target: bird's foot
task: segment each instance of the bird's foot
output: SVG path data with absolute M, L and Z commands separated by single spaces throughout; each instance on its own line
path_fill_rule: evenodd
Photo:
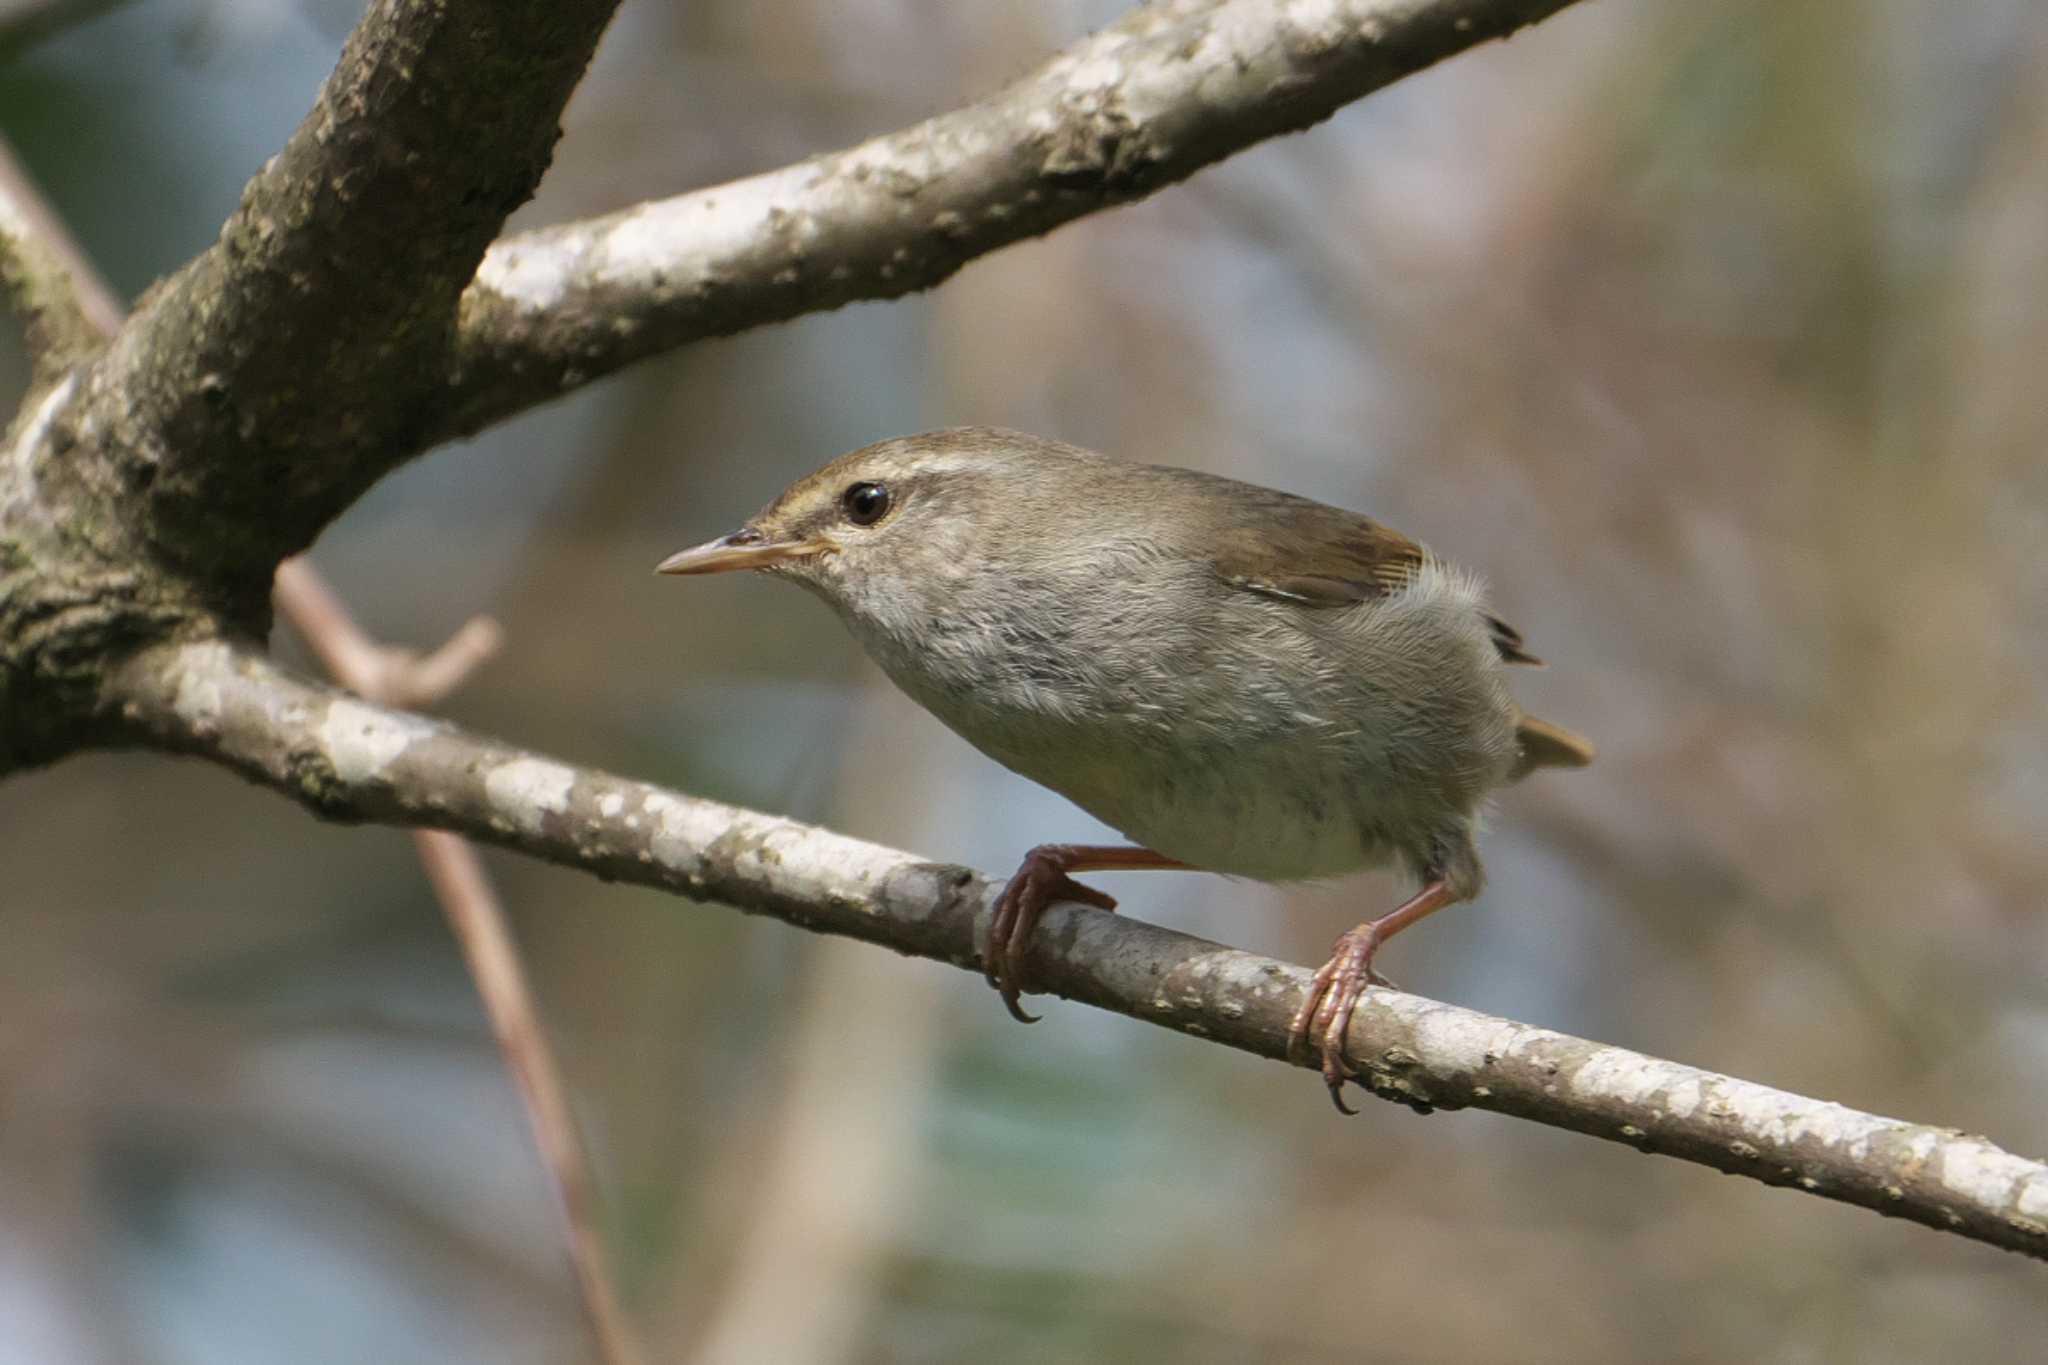
M 1038 1017 L 1023 1010 L 1020 1003 L 1024 948 L 1045 907 L 1057 901 L 1075 901 L 1113 912 L 1117 903 L 1110 895 L 1073 880 L 1067 873 L 1097 850 L 1086 850 L 1069 845 L 1048 844 L 1030 850 L 996 902 L 983 957 L 985 977 L 998 992 L 1011 1016 L 1021 1022 L 1036 1022 Z
M 1344 1055 L 1344 1044 L 1356 1006 L 1368 985 L 1389 987 L 1393 984 L 1373 969 L 1373 960 L 1384 938 L 1375 921 L 1349 930 L 1335 941 L 1331 958 L 1318 970 L 1290 1025 L 1288 1055 L 1299 1060 L 1305 1055 L 1312 1032 L 1320 1039 L 1321 1072 L 1337 1110 L 1348 1115 L 1357 1113 L 1343 1101 L 1342 1086 L 1355 1076 Z
M 1312 1032 L 1319 1040 L 1322 1075 L 1338 1111 L 1348 1115 L 1356 1113 L 1342 1099 L 1342 1086 L 1356 1075 L 1344 1056 L 1344 1044 L 1358 1003 L 1368 985 L 1399 989 L 1373 969 L 1373 962 L 1379 948 L 1395 934 L 1460 898 L 1462 893 L 1441 877 L 1432 880 L 1396 910 L 1346 932 L 1335 941 L 1331 958 L 1317 971 L 1290 1025 L 1288 1051 L 1291 1060 L 1304 1060 Z

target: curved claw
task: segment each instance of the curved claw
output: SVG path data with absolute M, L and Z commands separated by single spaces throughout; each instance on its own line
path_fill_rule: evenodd
M 1011 1016 L 1022 1024 L 1036 1022 L 1039 1017 L 1021 1008 L 1024 948 L 1045 907 L 1055 901 L 1072 900 L 1113 912 L 1117 904 L 1113 897 L 1068 877 L 1061 845 L 1033 849 L 1007 884 L 994 907 L 983 957 L 984 977 L 998 992 Z
M 1355 1078 L 1344 1057 L 1344 1045 L 1358 1001 L 1369 984 L 1393 988 L 1393 984 L 1374 970 L 1373 960 L 1380 946 L 1393 935 L 1460 898 L 1463 893 L 1441 876 L 1431 881 L 1394 911 L 1346 932 L 1335 941 L 1331 958 L 1317 971 L 1289 1027 L 1288 1056 L 1299 1063 L 1312 1031 L 1320 1034 L 1321 1070 L 1336 1107 L 1345 1114 L 1356 1113 L 1344 1104 L 1341 1093 L 1344 1080 Z
M 1011 1017 L 1021 1023 L 1036 1023 L 1039 1017 L 1021 1008 L 1015 949 L 1021 926 L 1026 922 L 1027 910 L 1033 894 L 1032 865 L 1028 859 L 1006 885 L 992 916 L 983 963 L 985 979 L 997 991 Z
M 1341 1093 L 1345 1082 L 1356 1078 L 1344 1055 L 1344 1046 L 1356 1007 L 1368 984 L 1387 985 L 1386 979 L 1373 970 L 1372 962 L 1384 937 L 1372 923 L 1346 932 L 1335 942 L 1331 958 L 1318 969 L 1290 1025 L 1288 1051 L 1290 1058 L 1301 1060 L 1312 1032 L 1318 1037 L 1322 1075 L 1336 1109 L 1349 1116 L 1358 1112 L 1346 1104 Z

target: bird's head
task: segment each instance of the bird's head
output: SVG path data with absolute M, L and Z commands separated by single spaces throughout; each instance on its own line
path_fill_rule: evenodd
M 983 428 L 955 428 L 881 442 L 846 454 L 796 482 L 754 517 L 726 535 L 670 556 L 657 566 L 658 573 L 686 575 L 758 569 L 797 581 L 856 617 L 936 608 L 940 598 L 1003 561 L 1003 548 L 1033 517 L 1047 514 L 1039 484 L 1073 449 L 1019 433 Z

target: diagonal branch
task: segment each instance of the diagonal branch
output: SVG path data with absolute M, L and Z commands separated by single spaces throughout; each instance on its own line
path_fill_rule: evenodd
M 202 755 L 333 818 L 451 829 L 601 876 L 649 885 L 975 970 L 994 885 L 973 873 L 806 826 L 552 761 L 421 717 L 377 707 L 286 674 L 259 656 L 217 641 L 160 646 L 134 656 L 110 681 L 106 700 L 116 738 Z M 2048 1260 L 2048 1167 L 1959 1132 L 1895 1120 L 1385 989 L 1373 992 L 1355 1019 L 1348 1049 L 1376 1094 L 1419 1108 L 1487 1108 L 1885 1213 Z M 1049 911 L 1028 952 L 1029 975 L 1056 993 L 1265 1057 L 1285 1058 L 1288 1024 L 1309 979 L 1307 970 L 1080 906 Z
M 512 0 L 452 4 L 378 0 L 353 32 L 311 111 L 280 153 L 252 179 L 215 245 L 146 297 L 87 390 L 88 421 L 102 423 L 155 551 L 203 577 L 238 581 L 237 620 L 258 622 L 273 565 L 299 548 L 403 454 L 424 447 L 419 433 L 435 406 L 459 297 L 506 216 L 529 197 L 551 157 L 561 115 L 617 0 Z
M 0 291 L 23 318 L 26 343 L 38 387 L 55 381 L 68 369 L 98 353 L 120 322 L 123 309 L 77 252 L 67 232 L 55 221 L 4 137 L 0 139 Z
M 1179 0 L 1143 5 L 990 99 L 795 166 L 589 220 L 527 233 L 494 245 L 463 302 L 459 362 L 451 404 L 436 420 L 436 436 L 464 434 L 642 358 L 691 342 L 858 301 L 893 298 L 938 284 L 973 258 L 1157 190 L 1267 138 L 1308 127 L 1368 93 L 1486 40 L 1503 37 L 1564 7 L 1571 0 Z

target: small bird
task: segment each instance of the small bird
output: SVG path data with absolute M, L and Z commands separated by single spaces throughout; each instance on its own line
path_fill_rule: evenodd
M 1368 517 L 1267 488 L 1179 468 L 1133 464 L 1026 433 L 971 426 L 888 440 L 850 452 L 797 482 L 739 530 L 661 561 L 658 573 L 691 575 L 753 568 L 793 580 L 826 600 L 896 685 L 989 757 L 1067 797 L 1135 842 L 1130 847 L 1049 843 L 1031 849 L 997 901 L 983 960 L 987 979 L 1020 1021 L 1024 945 L 1047 904 L 1068 899 L 1112 910 L 1116 901 L 1069 874 L 1110 869 L 1198 869 L 1284 883 L 1397 862 L 1422 883 L 1411 900 L 1341 935 L 1291 1023 L 1290 1052 L 1301 1058 L 1315 1039 L 1332 1100 L 1346 1113 L 1344 1039 L 1383 942 L 1434 912 L 1478 893 L 1483 873 L 1473 837 L 1483 798 L 1541 766 L 1581 767 L 1594 756 L 1588 740 L 1521 713 L 1507 690 L 1505 664 L 1537 664 L 1518 632 L 1488 612 L 1478 580 Z

